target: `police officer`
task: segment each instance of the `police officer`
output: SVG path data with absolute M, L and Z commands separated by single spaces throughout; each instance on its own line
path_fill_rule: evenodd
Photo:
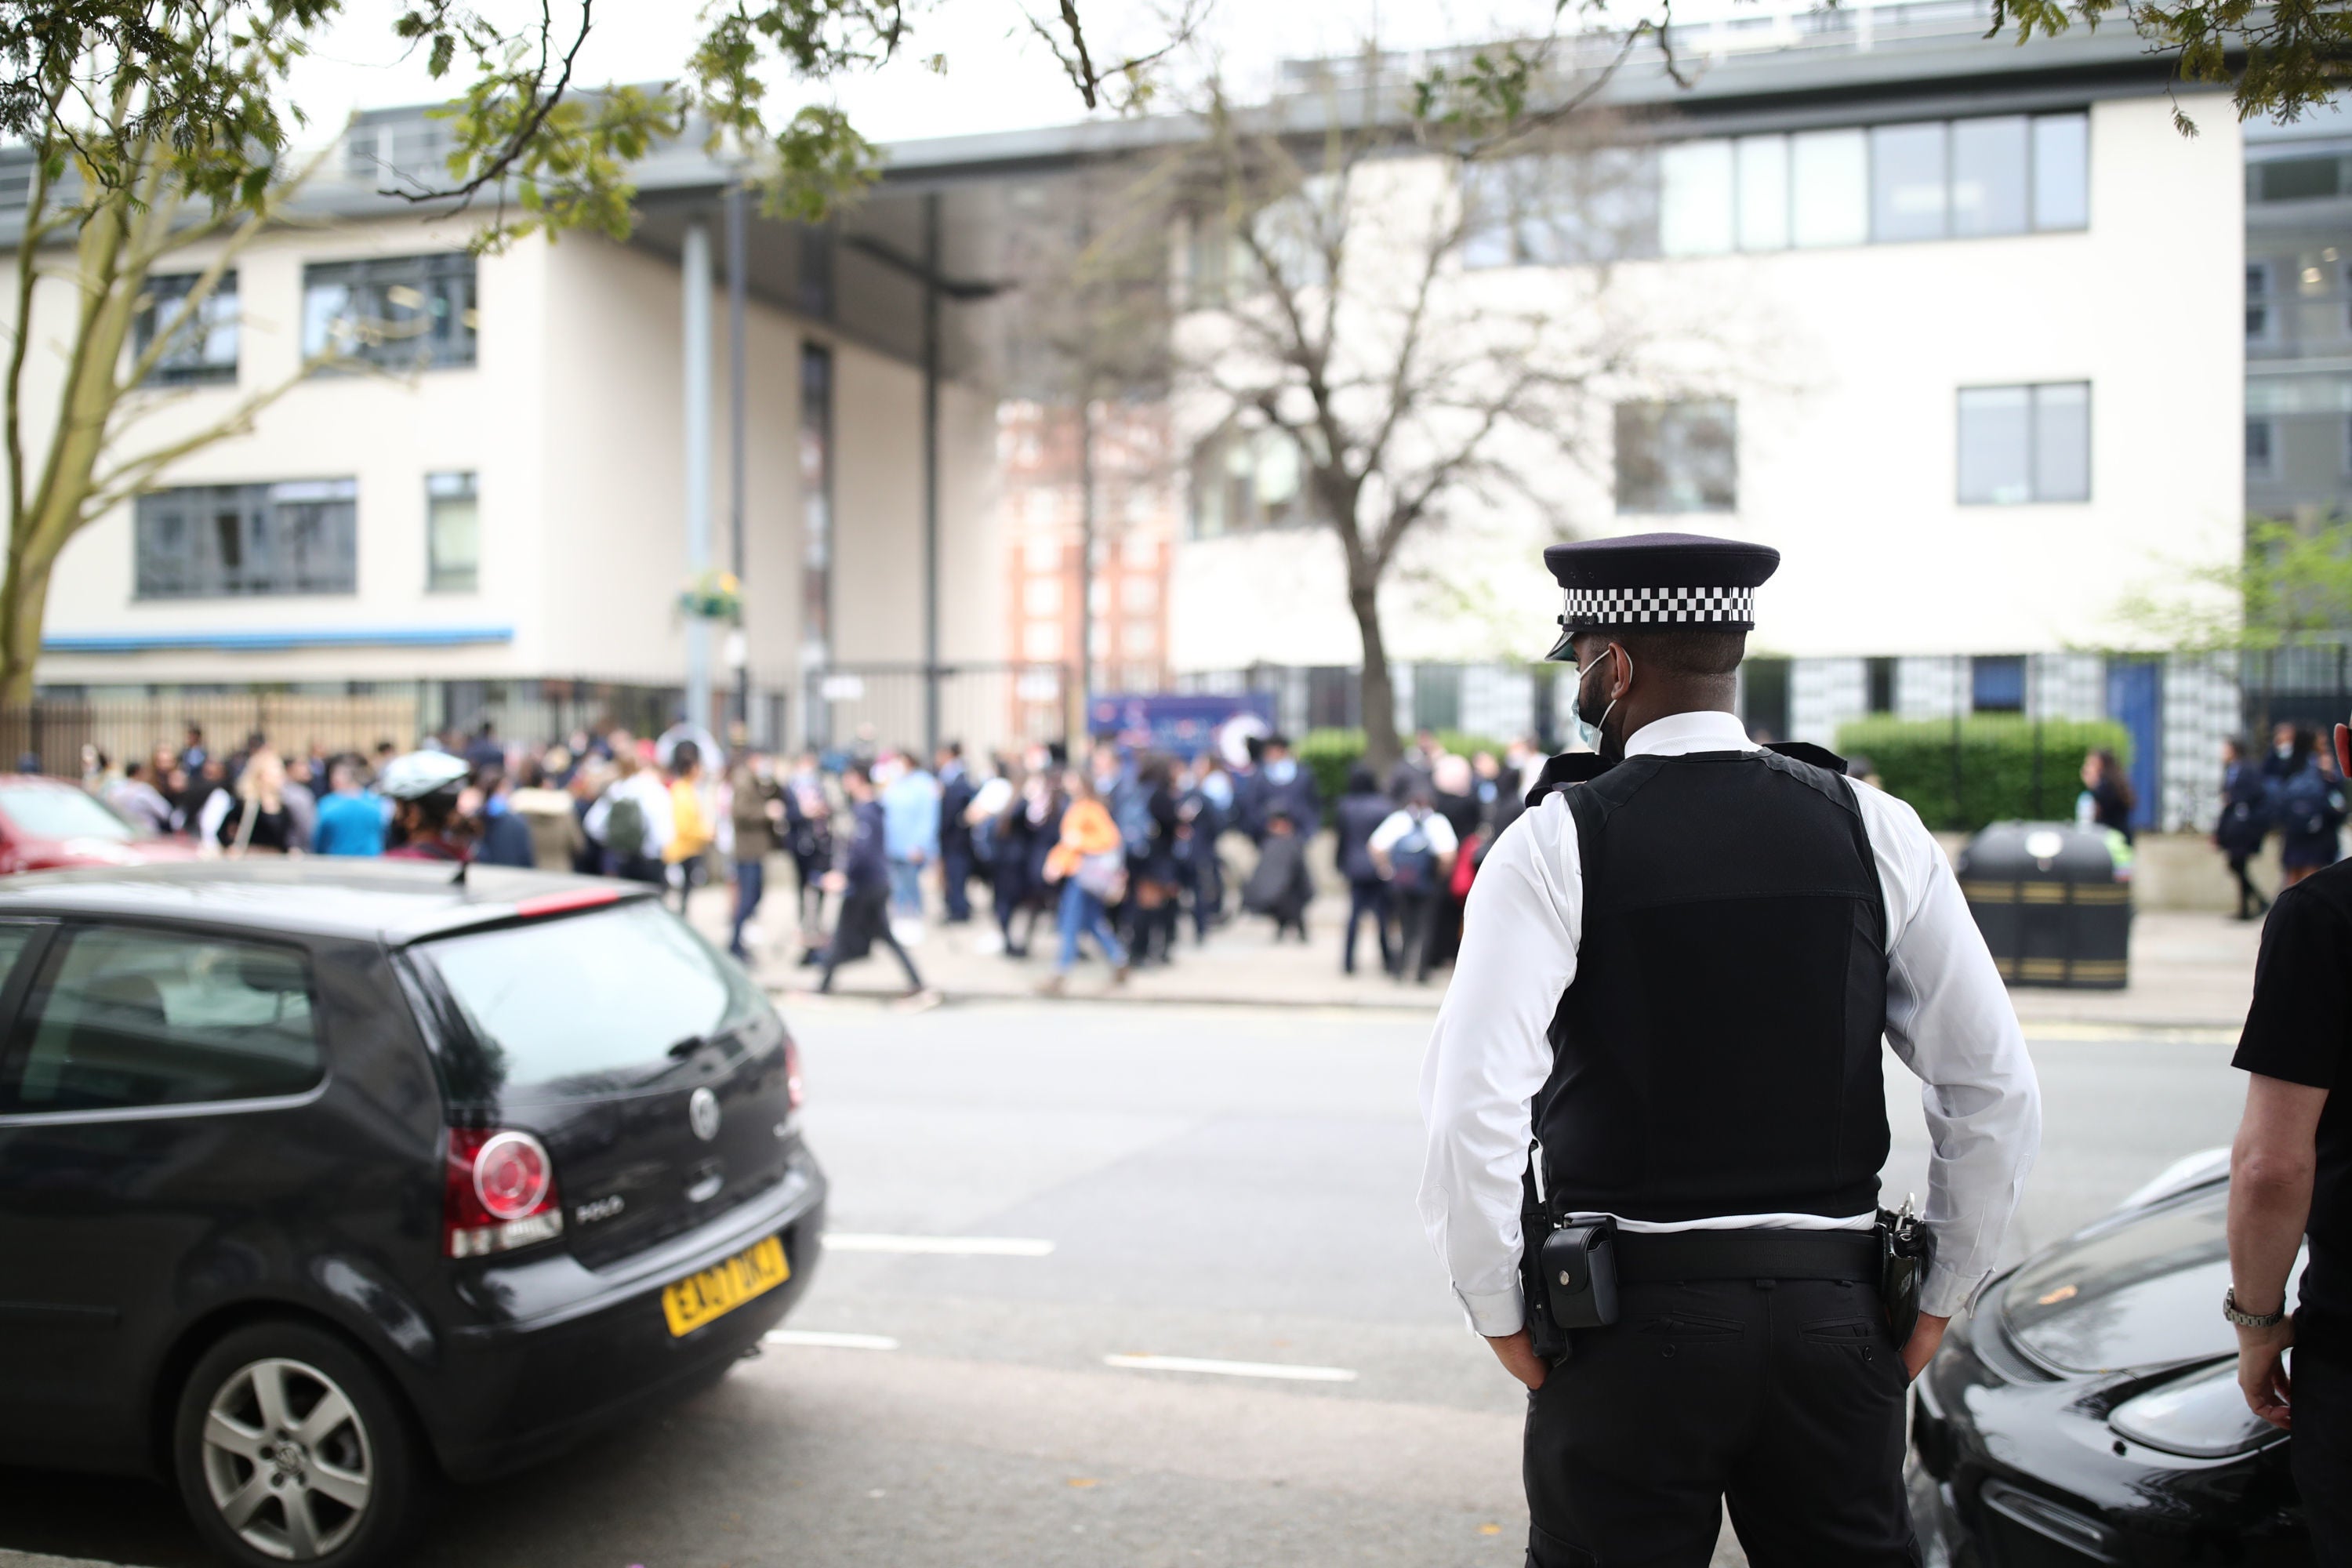
M 1524 1454 L 1532 1568 L 1703 1567 L 1716 1545 L 1724 1502 L 1756 1568 L 1918 1563 L 1900 1478 L 1906 1383 L 1936 1352 L 1946 1323 L 1990 1274 L 2039 1139 L 2039 1090 L 2008 998 L 1942 851 L 1908 805 L 1851 780 L 1825 751 L 1755 747 L 1732 710 L 1754 592 L 1779 564 L 1769 547 L 1659 533 L 1550 547 L 1545 561 L 1567 593 L 1562 637 L 1549 658 L 1575 659 L 1578 721 L 1599 756 L 1554 758 L 1526 812 L 1494 845 L 1471 891 L 1461 957 L 1424 1064 L 1420 1094 L 1430 1136 L 1419 1206 L 1472 1325 L 1530 1391 Z M 1880 1289 L 1879 1173 L 1890 1142 L 1881 1079 L 1881 1035 L 1920 1079 L 1932 1150 L 1924 1220 L 1937 1250 L 1920 1283 L 1916 1330 L 1896 1340 Z M 1536 1353 L 1521 1273 L 1525 1192 L 1568 1214 L 1613 1216 L 1618 1294 L 1612 1322 L 1572 1330 L 1564 1359 Z

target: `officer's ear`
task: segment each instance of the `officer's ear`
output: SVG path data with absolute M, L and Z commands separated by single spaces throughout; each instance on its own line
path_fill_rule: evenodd
M 1609 695 L 1612 700 L 1621 700 L 1630 694 L 1633 680 L 1633 660 L 1630 650 L 1621 642 L 1612 641 L 1610 650 L 1617 657 L 1613 659 Z

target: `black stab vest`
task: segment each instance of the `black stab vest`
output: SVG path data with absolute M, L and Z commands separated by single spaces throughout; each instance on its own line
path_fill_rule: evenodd
M 1555 1067 L 1532 1108 L 1549 1190 L 1573 1209 L 1660 1222 L 1779 1211 L 1844 1217 L 1874 1211 L 1889 1142 L 1880 1063 L 1886 994 L 1885 903 L 1853 788 L 1841 774 L 1776 752 L 1631 757 L 1586 782 L 1559 787 L 1574 819 L 1583 870 L 1579 967 L 1549 1028 Z

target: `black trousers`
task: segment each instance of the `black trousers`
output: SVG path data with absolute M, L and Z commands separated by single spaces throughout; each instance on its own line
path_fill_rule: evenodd
M 1343 972 L 1351 974 L 1356 972 L 1356 951 L 1360 922 L 1369 919 L 1377 938 L 1382 970 L 1394 971 L 1396 963 L 1391 938 L 1388 884 L 1377 879 L 1349 879 L 1350 900 L 1343 942 Z
M 2318 1355 L 2310 1347 L 2299 1345 L 2291 1352 L 2293 1431 L 2290 1462 L 2310 1531 L 2313 1560 L 2321 1568 L 2352 1568 L 2352 1359 L 2337 1353 L 2334 1344 Z
M 1402 981 L 1409 974 L 1416 984 L 1427 981 L 1433 957 L 1434 924 L 1443 895 L 1433 889 L 1401 890 L 1391 888 L 1400 934 L 1391 973 Z
M 1714 1552 L 1725 1502 L 1752 1568 L 1916 1568 L 1921 1562 L 1902 1485 L 1907 1381 L 1875 1287 L 1821 1280 L 1738 1280 L 1623 1286 L 1618 1324 L 1572 1333 L 1572 1352 L 1529 1397 L 1524 1476 L 1530 1510 L 1528 1568 L 1705 1568 Z

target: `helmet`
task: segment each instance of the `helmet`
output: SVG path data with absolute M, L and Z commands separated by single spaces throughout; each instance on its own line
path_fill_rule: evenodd
M 396 801 L 417 800 L 446 793 L 454 795 L 471 772 L 465 760 L 443 752 L 419 751 L 399 755 L 384 764 L 375 784 L 380 793 Z

